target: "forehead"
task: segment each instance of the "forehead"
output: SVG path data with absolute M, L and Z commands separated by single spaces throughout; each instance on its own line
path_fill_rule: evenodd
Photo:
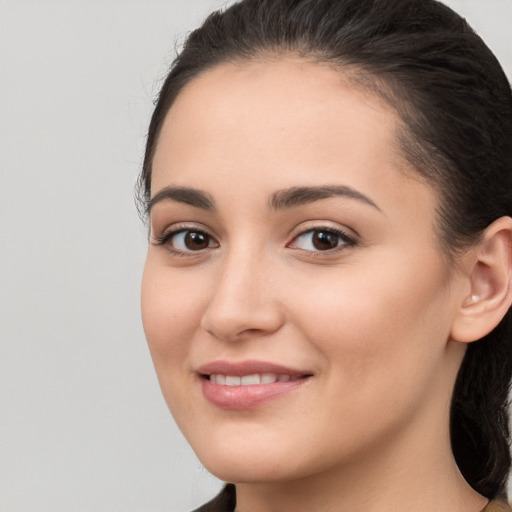
M 355 84 L 353 71 L 345 74 L 331 67 L 302 60 L 289 58 L 264 61 L 252 61 L 235 64 L 223 64 L 204 72 L 188 83 L 178 95 L 164 122 L 161 136 L 170 144 L 175 137 L 192 137 L 200 133 L 204 143 L 206 136 L 221 136 L 233 129 L 242 130 L 241 135 L 257 135 L 260 141 L 264 133 L 273 130 L 287 134 L 292 125 L 296 136 L 329 140 L 334 134 L 328 130 L 334 126 L 340 131 L 342 123 L 347 129 L 360 131 L 366 128 L 386 134 L 390 148 L 395 146 L 395 133 L 397 125 L 401 123 L 393 108 L 362 84 Z M 370 126 L 368 121 L 374 121 L 374 125 Z
M 305 185 L 343 181 L 350 185 L 371 192 L 386 182 L 393 193 L 390 201 L 396 200 L 402 183 L 410 180 L 409 166 L 398 147 L 397 130 L 403 126 L 394 109 L 378 96 L 362 86 L 356 86 L 348 75 L 327 66 L 296 59 L 276 60 L 236 64 L 223 64 L 196 77 L 180 93 L 164 121 L 153 163 L 152 194 L 171 183 L 201 188 L 229 183 L 231 187 L 246 186 L 249 178 L 256 176 L 276 189 L 297 185 Z

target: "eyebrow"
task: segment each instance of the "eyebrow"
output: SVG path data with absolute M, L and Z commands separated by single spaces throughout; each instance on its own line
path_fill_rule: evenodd
M 291 208 L 303 205 L 323 199 L 339 196 L 357 200 L 373 207 L 379 211 L 382 211 L 373 200 L 356 190 L 348 186 L 332 185 L 327 185 L 323 186 L 303 187 L 294 187 L 274 193 L 269 202 L 271 208 L 275 210 L 279 210 Z
M 270 208 L 274 210 L 280 210 L 287 209 L 311 203 L 323 199 L 339 196 L 357 200 L 369 205 L 380 211 L 381 211 L 375 202 L 363 194 L 349 186 L 333 185 L 325 185 L 323 186 L 293 187 L 288 189 L 278 191 L 273 194 L 269 201 Z M 215 203 L 212 197 L 205 192 L 194 188 L 173 186 L 167 186 L 162 189 L 150 200 L 147 211 L 149 213 L 155 204 L 166 201 L 174 201 L 190 205 L 208 211 L 215 211 Z
M 151 198 L 147 209 L 148 214 L 155 205 L 164 201 L 173 201 L 187 204 L 191 206 L 210 211 L 215 211 L 215 204 L 210 195 L 203 191 L 196 189 L 186 187 L 168 186 L 162 189 Z

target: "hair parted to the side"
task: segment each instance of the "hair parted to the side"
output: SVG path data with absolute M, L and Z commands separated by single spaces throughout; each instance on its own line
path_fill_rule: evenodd
M 195 77 L 220 63 L 231 62 L 239 63 L 289 54 L 333 67 L 382 96 L 395 108 L 403 123 L 399 141 L 404 154 L 413 168 L 435 188 L 440 198 L 438 229 L 442 247 L 449 256 L 474 242 L 488 225 L 499 217 L 512 214 L 512 94 L 508 80 L 494 55 L 461 17 L 436 0 L 244 0 L 209 16 L 200 28 L 191 33 L 162 87 L 149 128 L 144 164 L 138 185 L 141 210 L 145 210 L 150 196 L 152 160 L 165 116 L 182 88 Z M 512 318 L 510 310 L 498 327 L 483 339 L 470 344 L 459 372 L 452 401 L 451 422 L 452 449 L 461 472 L 471 486 L 485 497 L 492 498 L 502 490 L 510 468 L 508 396 L 512 372 Z

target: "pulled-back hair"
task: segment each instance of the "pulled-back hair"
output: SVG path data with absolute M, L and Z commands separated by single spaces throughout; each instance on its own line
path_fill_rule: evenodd
M 139 193 L 143 210 L 150 197 L 152 160 L 165 116 L 183 87 L 200 74 L 222 63 L 239 63 L 291 55 L 334 67 L 361 86 L 373 91 L 394 107 L 403 123 L 398 139 L 405 157 L 413 167 L 439 194 L 437 235 L 444 251 L 450 258 L 477 241 L 485 228 L 498 217 L 512 215 L 512 94 L 508 80 L 494 55 L 463 19 L 446 6 L 434 0 L 244 0 L 223 11 L 212 13 L 200 28 L 190 34 L 181 52 L 175 60 L 161 90 L 149 128 L 144 164 L 139 181 Z M 482 495 L 492 498 L 503 489 L 511 464 L 509 448 L 508 395 L 512 371 L 512 319 L 510 309 L 499 325 L 487 336 L 469 345 L 455 384 L 451 409 L 451 439 L 454 456 L 461 472 L 469 484 Z

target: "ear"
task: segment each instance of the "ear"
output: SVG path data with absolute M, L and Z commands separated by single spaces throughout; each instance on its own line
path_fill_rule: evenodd
M 478 245 L 471 249 L 468 266 L 469 293 L 465 292 L 452 326 L 451 339 L 455 341 L 466 343 L 478 340 L 492 331 L 500 322 L 510 308 L 512 301 L 512 217 L 501 217 L 492 223 L 484 232 Z

